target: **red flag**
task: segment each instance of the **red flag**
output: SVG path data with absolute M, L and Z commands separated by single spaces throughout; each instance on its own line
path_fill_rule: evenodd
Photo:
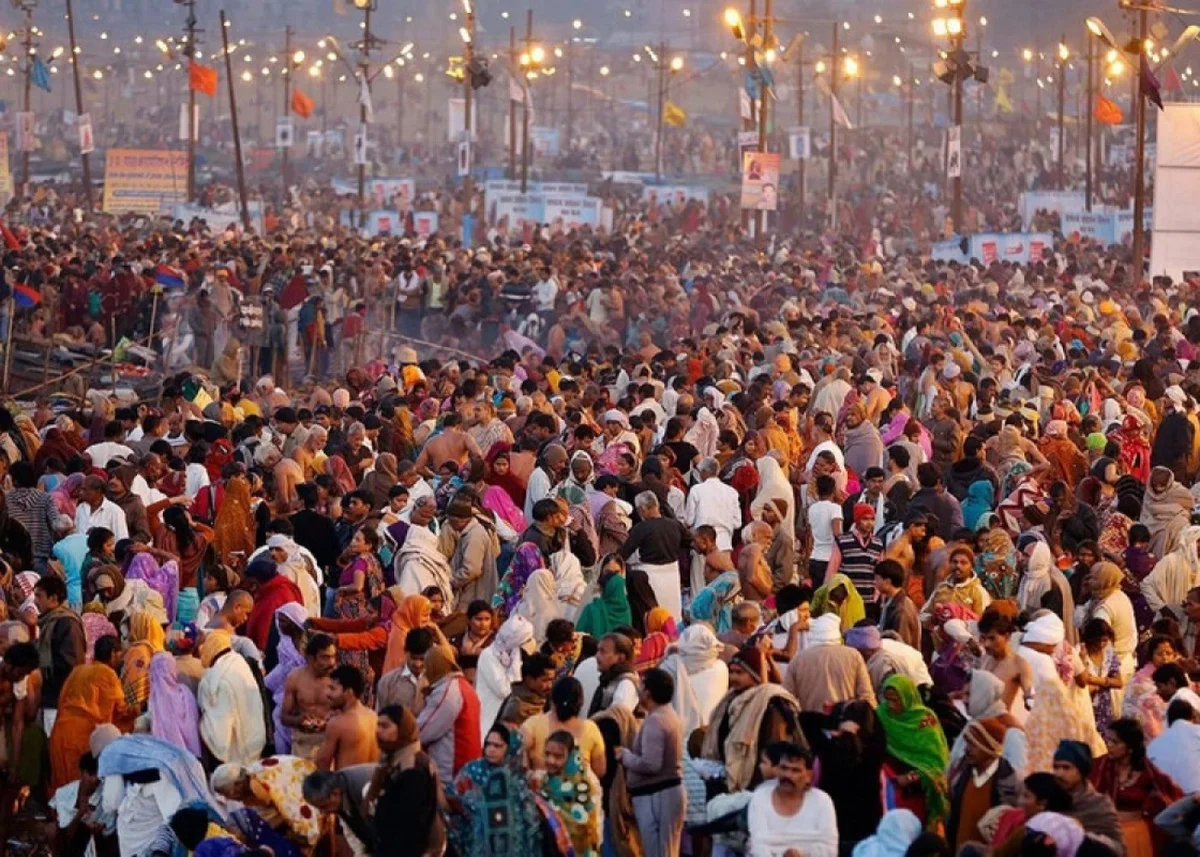
M 218 83 L 218 74 L 216 70 L 193 61 L 189 65 L 189 88 L 210 97 L 215 97 Z
M 0 234 L 3 238 L 5 248 L 9 250 L 20 250 L 22 245 L 18 238 L 4 223 L 0 222 Z
M 1173 65 L 1167 65 L 1163 79 L 1162 90 L 1168 92 L 1174 92 L 1183 93 L 1183 85 L 1181 80 Z
M 1094 116 L 1097 122 L 1108 125 L 1118 125 L 1122 123 L 1123 119 L 1123 115 L 1121 110 L 1117 104 L 1103 96 L 1098 94 L 1094 110 Z
M 313 100 L 298 89 L 294 89 L 291 100 L 291 108 L 294 113 L 305 119 L 309 118 L 313 112 L 314 104 Z

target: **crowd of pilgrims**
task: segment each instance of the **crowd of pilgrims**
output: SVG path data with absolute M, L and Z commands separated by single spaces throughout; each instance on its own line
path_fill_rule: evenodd
M 530 339 L 488 361 L 420 359 L 412 347 L 334 378 L 294 386 L 267 375 L 217 382 L 201 367 L 167 382 L 160 400 L 131 404 L 94 390 L 71 407 L 0 407 L 0 720 L 1 836 L 20 829 L 56 854 L 173 855 L 740 855 L 759 857 L 1195 854 L 1200 840 L 1200 663 L 1200 518 L 1193 518 L 1200 460 L 1194 284 L 1159 280 L 1131 289 L 1118 265 L 879 266 L 843 277 L 785 247 L 741 284 L 716 262 L 667 276 L 669 296 L 690 294 L 706 303 L 694 334 L 659 347 L 649 327 L 632 344 L 550 354 Z M 632 284 L 608 274 L 595 282 L 597 308 Z M 525 273 L 549 281 L 552 266 L 529 256 Z

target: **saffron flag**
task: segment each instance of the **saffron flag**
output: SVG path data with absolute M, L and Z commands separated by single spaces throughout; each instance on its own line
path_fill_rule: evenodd
M 664 106 L 663 115 L 663 121 L 668 125 L 675 127 L 682 127 L 686 123 L 687 115 L 685 111 L 673 102 L 667 101 Z
M 291 110 L 300 117 L 307 119 L 312 115 L 314 104 L 313 100 L 298 89 L 293 91 L 291 102 Z
M 218 74 L 216 70 L 193 61 L 189 65 L 189 88 L 210 97 L 216 97 Z
M 1114 102 L 1099 94 L 1098 93 L 1094 110 L 1094 117 L 1098 123 L 1109 125 L 1118 125 L 1122 123 L 1124 117 L 1120 107 Z

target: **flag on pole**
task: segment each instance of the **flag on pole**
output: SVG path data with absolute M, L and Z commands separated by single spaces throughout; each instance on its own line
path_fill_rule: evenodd
M 193 61 L 189 65 L 189 88 L 209 97 L 215 97 L 217 92 L 218 76 L 217 70 Z
M 20 250 L 22 246 L 21 242 L 6 224 L 0 221 L 0 237 L 2 237 L 4 245 L 7 250 Z
M 311 116 L 314 108 L 314 101 L 297 88 L 292 92 L 291 103 L 291 110 L 300 117 L 306 119 Z
M 514 74 L 509 77 L 509 101 L 524 102 L 524 88 Z
M 1094 116 L 1097 122 L 1108 125 L 1120 125 L 1124 119 L 1123 114 L 1119 106 L 1114 102 L 1099 94 L 1098 93 L 1094 110 Z
M 31 79 L 33 84 L 39 88 L 47 92 L 51 92 L 51 85 L 50 72 L 49 68 L 41 58 L 34 56 L 31 72 Z
M 17 307 L 25 309 L 30 309 L 42 303 L 42 295 L 37 289 L 24 283 L 17 283 L 13 289 L 13 296 Z
M 839 99 L 831 93 L 830 94 L 835 123 L 849 130 L 853 130 L 853 124 L 844 109 Z
M 178 269 L 164 264 L 161 264 L 156 267 L 155 274 L 155 281 L 157 285 L 167 289 L 180 289 L 184 287 L 186 282 L 185 277 L 182 271 Z
M 1178 74 L 1172 65 L 1167 65 L 1162 84 L 1162 89 L 1167 92 L 1179 93 L 1183 93 L 1183 84 Z
M 663 119 L 664 123 L 673 127 L 681 127 L 685 125 L 687 119 L 687 115 L 685 111 L 673 102 L 667 101 L 664 106 L 663 115 Z
M 1144 95 L 1162 111 L 1163 104 L 1160 92 L 1160 84 L 1153 72 L 1144 53 L 1140 57 L 1140 85 Z
M 365 108 L 366 120 L 368 124 L 374 123 L 374 118 L 373 107 L 369 83 L 365 76 L 360 76 L 359 105 Z

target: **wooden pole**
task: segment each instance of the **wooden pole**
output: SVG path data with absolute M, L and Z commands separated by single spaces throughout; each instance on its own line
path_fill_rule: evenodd
M 240 132 L 238 121 L 236 96 L 233 79 L 232 58 L 229 47 L 228 28 L 224 9 L 220 13 L 221 29 L 227 75 L 227 88 L 229 94 L 237 176 L 241 218 L 244 229 L 249 232 L 251 228 L 250 218 L 248 208 L 244 169 L 242 154 Z
M 157 316 L 157 311 L 160 289 L 156 286 L 152 292 L 152 307 L 148 335 L 149 348 L 153 349 L 154 335 L 155 327 Z
M 290 120 L 291 112 L 290 97 L 291 79 L 295 66 L 292 61 L 291 37 L 293 32 L 292 28 L 289 24 L 285 29 L 285 53 L 284 60 L 286 73 L 283 81 L 284 99 L 283 109 L 285 119 Z M 283 146 L 282 151 L 282 167 L 283 201 L 285 207 L 288 200 L 289 178 L 289 146 Z
M 76 52 L 76 43 L 72 0 L 66 0 L 66 7 L 71 55 L 71 61 L 73 75 L 77 128 L 83 114 L 83 101 L 80 80 L 78 56 Z M 81 148 L 82 176 L 84 185 L 87 210 L 91 211 L 94 206 L 89 153 L 82 151 L 82 136 L 80 140 Z
M 110 366 L 112 386 L 114 396 L 115 396 L 117 384 L 117 346 L 116 319 L 114 316 L 110 321 L 111 340 L 112 340 L 110 356 Z
M 15 305 L 15 297 L 10 297 L 9 302 L 9 315 L 6 336 L 3 378 L 3 386 L 5 394 L 9 392 L 10 376 L 11 370 L 12 356 L 15 346 L 13 336 L 16 306 Z

